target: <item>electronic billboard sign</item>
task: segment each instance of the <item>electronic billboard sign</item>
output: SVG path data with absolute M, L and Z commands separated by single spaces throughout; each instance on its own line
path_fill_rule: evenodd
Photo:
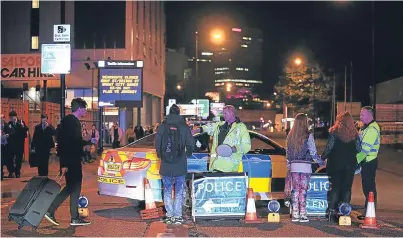
M 108 106 L 113 107 L 143 107 L 143 61 L 125 61 L 98 61 L 99 75 L 99 106 L 102 107 Z

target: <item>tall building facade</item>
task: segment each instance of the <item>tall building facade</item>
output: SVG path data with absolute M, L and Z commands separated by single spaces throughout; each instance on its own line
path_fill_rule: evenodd
M 144 62 L 143 81 L 143 107 L 141 111 L 141 121 L 143 125 L 150 125 L 161 121 L 163 109 L 163 100 L 165 89 L 165 20 L 164 3 L 156 1 L 111 1 L 107 2 L 99 1 L 44 1 L 34 0 L 28 1 L 2 2 L 1 18 L 2 22 L 1 34 L 2 74 L 2 92 L 9 97 L 18 97 L 24 83 L 28 83 L 29 88 L 39 86 L 43 89 L 45 79 L 47 83 L 48 101 L 59 102 L 61 95 L 59 75 L 48 77 L 35 70 L 41 67 L 40 56 L 41 44 L 53 44 L 53 26 L 63 22 L 71 25 L 71 73 L 66 76 L 67 97 L 66 102 L 68 106 L 72 99 L 79 96 L 96 103 L 89 107 L 96 107 L 98 99 L 98 82 L 97 78 L 98 72 L 95 62 L 102 60 L 140 60 Z M 137 122 L 137 110 L 128 112 L 131 119 L 127 119 L 129 124 Z M 9 74 L 15 70 L 33 71 L 29 74 Z M 86 64 L 92 66 L 87 69 Z
M 258 29 L 242 27 L 244 28 L 235 28 L 221 29 L 222 39 L 219 43 L 214 41 L 211 29 L 199 32 L 202 36 L 199 44 L 198 57 L 199 72 L 202 72 L 199 76 L 200 80 L 213 86 L 206 89 L 208 90 L 223 91 L 227 94 L 234 94 L 240 89 L 252 90 L 262 84 L 262 61 L 263 41 L 262 32 Z M 194 63 L 195 58 L 189 60 Z

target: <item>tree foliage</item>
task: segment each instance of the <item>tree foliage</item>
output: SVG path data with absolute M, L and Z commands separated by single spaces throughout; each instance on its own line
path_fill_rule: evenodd
M 319 64 L 312 62 L 308 64 L 295 65 L 294 62 L 290 62 L 284 66 L 283 74 L 275 87 L 276 96 L 275 97 L 276 104 L 281 104 L 284 102 L 293 106 L 295 111 L 307 113 L 313 116 L 314 104 L 318 102 L 325 102 L 331 100 L 331 89 L 330 79 L 323 74 Z

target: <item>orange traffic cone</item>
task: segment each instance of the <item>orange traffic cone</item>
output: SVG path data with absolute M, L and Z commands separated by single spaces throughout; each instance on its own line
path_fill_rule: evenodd
M 245 223 L 262 223 L 262 220 L 257 217 L 255 202 L 254 193 L 252 188 L 249 188 L 248 190 L 247 203 L 246 215 L 244 220 L 242 221 Z
M 374 205 L 374 196 L 373 192 L 370 192 L 369 195 L 367 207 L 365 221 L 363 222 L 365 223 L 360 225 L 360 228 L 375 229 L 379 229 L 380 227 L 380 226 L 376 224 L 375 203 Z
M 148 179 L 145 178 L 144 180 L 145 186 L 145 194 L 146 210 L 153 209 L 157 208 L 156 207 L 156 204 L 154 200 L 152 192 Z
M 145 188 L 145 199 L 146 205 L 145 210 L 140 211 L 141 218 L 144 220 L 158 218 L 164 215 L 163 212 L 162 208 L 157 208 L 152 192 L 148 179 L 145 178 L 144 180 Z

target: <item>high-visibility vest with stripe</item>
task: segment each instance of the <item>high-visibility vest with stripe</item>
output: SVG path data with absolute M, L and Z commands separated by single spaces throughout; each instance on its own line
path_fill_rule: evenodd
M 361 148 L 361 152 L 357 154 L 357 162 L 360 163 L 363 161 L 366 162 L 372 161 L 373 159 L 377 158 L 380 146 L 380 128 L 378 124 L 374 121 L 364 128 L 365 129 L 360 130 Z

